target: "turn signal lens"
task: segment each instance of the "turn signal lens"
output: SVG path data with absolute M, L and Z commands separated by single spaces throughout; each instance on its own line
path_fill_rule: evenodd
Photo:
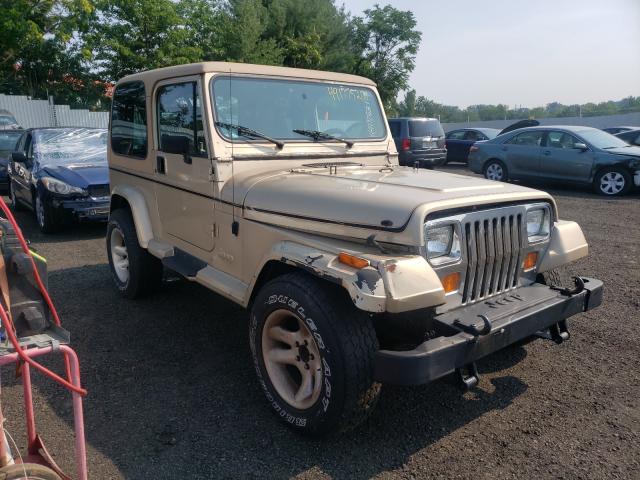
M 461 276 L 459 272 L 456 272 L 449 274 L 442 278 L 441 282 L 443 286 L 445 293 L 449 293 L 457 291 L 459 289 L 460 281 Z
M 538 256 L 538 252 L 529 252 L 526 256 L 523 263 L 523 267 L 524 271 L 529 271 L 535 268 L 535 267 L 537 263 Z
M 369 266 L 371 264 L 368 260 L 354 256 L 345 252 L 341 252 L 338 256 L 339 262 L 357 269 L 361 269 Z

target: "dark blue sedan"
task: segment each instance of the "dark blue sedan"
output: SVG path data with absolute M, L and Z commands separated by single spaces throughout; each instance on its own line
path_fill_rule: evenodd
M 493 139 L 500 133 L 500 129 L 488 128 L 463 128 L 448 132 L 446 136 L 447 162 L 453 161 L 467 163 L 470 148 L 475 142 L 480 141 Z
M 103 129 L 77 128 L 42 128 L 26 130 L 20 139 L 9 164 L 10 194 L 14 210 L 26 206 L 35 212 L 39 228 L 45 233 L 53 232 L 73 221 L 84 220 L 107 221 L 109 213 L 110 197 L 109 176 L 106 155 L 106 145 L 107 131 Z

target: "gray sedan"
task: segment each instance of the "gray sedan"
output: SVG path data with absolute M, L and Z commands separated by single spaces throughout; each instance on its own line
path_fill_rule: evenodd
M 545 179 L 568 183 L 591 185 L 599 193 L 610 196 L 626 194 L 635 186 L 640 186 L 640 147 L 632 146 L 612 135 L 595 128 L 574 126 L 545 126 L 519 129 L 499 136 L 491 140 L 475 143 L 471 148 L 469 156 L 469 167 L 473 172 L 483 173 L 486 178 L 499 181 L 537 179 Z

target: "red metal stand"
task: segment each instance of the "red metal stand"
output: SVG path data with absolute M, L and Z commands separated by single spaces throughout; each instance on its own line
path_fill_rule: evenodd
M 38 463 L 49 467 L 64 479 L 71 480 L 59 467 L 48 452 L 36 430 L 31 383 L 30 368 L 27 363 L 22 363 L 21 368 L 23 384 L 26 423 L 27 429 L 27 456 L 22 458 L 25 462 Z M 72 391 L 73 410 L 74 414 L 75 448 L 76 473 L 78 480 L 87 480 L 87 469 L 82 397 L 79 393 Z M 33 358 L 53 353 L 61 353 L 70 367 L 70 380 L 73 385 L 79 388 L 81 386 L 79 364 L 78 358 L 74 350 L 65 344 L 56 346 L 38 347 L 29 348 L 21 351 L 29 357 Z M 20 358 L 17 352 L 0 355 L 0 367 L 6 365 L 19 362 Z

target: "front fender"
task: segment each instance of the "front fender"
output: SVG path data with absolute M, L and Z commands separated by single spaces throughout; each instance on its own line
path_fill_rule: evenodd
M 150 240 L 153 240 L 153 230 L 148 208 L 144 197 L 142 193 L 134 187 L 127 185 L 118 185 L 113 188 L 111 195 L 113 196 L 117 195 L 124 198 L 128 202 L 133 218 L 139 243 L 142 248 L 147 248 Z
M 276 260 L 302 269 L 318 277 L 339 285 L 346 290 L 357 308 L 371 313 L 382 312 L 403 312 L 442 304 L 445 300 L 444 290 L 438 277 L 423 257 L 418 256 L 370 259 L 371 265 L 365 268 L 357 269 L 339 262 L 337 253 L 325 251 L 290 241 L 282 241 L 274 246 L 270 253 L 263 259 L 262 266 L 266 265 L 269 261 Z
M 549 245 L 545 254 L 541 261 L 538 271 L 542 273 L 561 266 L 588 255 L 588 245 L 581 228 L 576 222 L 560 220 L 554 223 L 551 233 Z

